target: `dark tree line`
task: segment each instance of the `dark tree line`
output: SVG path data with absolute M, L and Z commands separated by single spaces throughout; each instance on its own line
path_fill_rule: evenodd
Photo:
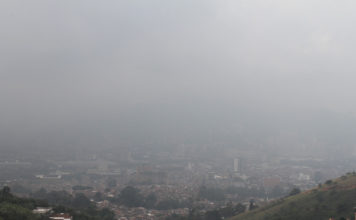
M 185 201 L 181 201 L 174 199 L 170 198 L 166 198 L 162 200 L 158 201 L 157 196 L 153 193 L 148 194 L 150 195 L 144 196 L 142 195 L 138 189 L 132 186 L 128 186 L 121 190 L 121 191 L 119 195 L 113 199 L 112 203 L 113 202 L 124 205 L 128 207 L 144 207 L 150 209 L 156 209 L 161 210 L 174 209 L 188 207 L 190 206 L 189 202 Z
M 195 209 L 191 209 L 188 216 L 171 215 L 170 217 L 166 218 L 166 220 L 220 220 L 227 219 L 234 216 L 239 214 L 245 212 L 246 208 L 244 205 L 240 204 L 240 203 L 234 206 L 233 207 L 232 203 L 228 203 L 225 207 L 205 212 L 200 212 L 199 210 Z
M 95 205 L 82 193 L 78 193 L 73 196 L 65 191 L 52 191 L 48 192 L 43 188 L 30 195 L 33 197 L 42 200 L 47 201 L 49 205 L 54 206 L 53 211 L 60 213 L 70 213 L 75 219 L 82 220 L 113 220 L 115 216 L 111 210 L 107 209 L 100 209 L 102 210 L 97 209 Z M 101 198 L 102 199 L 101 194 L 96 196 Z

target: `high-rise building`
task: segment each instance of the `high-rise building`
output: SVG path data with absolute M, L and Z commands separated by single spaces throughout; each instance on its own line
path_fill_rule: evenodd
M 237 158 L 234 159 L 234 165 L 233 163 L 234 167 L 234 172 L 239 172 L 239 159 Z

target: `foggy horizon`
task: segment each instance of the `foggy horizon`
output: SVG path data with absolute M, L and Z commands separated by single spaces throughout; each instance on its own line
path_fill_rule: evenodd
M 2 148 L 67 148 L 84 147 L 93 148 L 148 147 L 175 148 L 182 144 L 210 144 L 223 143 L 231 148 L 242 149 L 252 142 L 268 151 L 269 147 L 266 141 L 272 138 L 285 137 L 296 145 L 283 147 L 288 151 L 288 147 L 306 145 L 313 151 L 312 142 L 316 139 L 325 145 L 319 148 L 329 150 L 340 146 L 353 153 L 356 145 L 353 133 L 356 129 L 356 106 L 353 101 L 356 96 L 353 55 L 355 48 L 354 38 L 356 33 L 353 27 L 355 2 L 345 1 L 253 1 L 157 1 L 32 1 L 25 2 L 13 0 L 2 2 L 0 10 L 1 51 L 0 98 L 1 103 L 0 134 Z

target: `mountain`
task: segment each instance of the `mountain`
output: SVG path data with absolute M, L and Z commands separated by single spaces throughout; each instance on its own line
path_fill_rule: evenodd
M 295 195 L 279 199 L 267 205 L 249 212 L 243 213 L 232 218 L 232 220 L 282 220 L 286 219 L 291 220 L 326 220 L 331 218 L 336 219 L 355 219 L 354 209 L 356 205 L 356 173 L 354 172 L 333 180 L 329 180 L 315 188 Z

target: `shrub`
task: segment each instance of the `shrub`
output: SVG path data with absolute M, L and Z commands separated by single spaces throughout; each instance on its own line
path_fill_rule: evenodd
M 328 180 L 324 183 L 328 185 L 329 185 L 333 183 L 333 181 L 332 180 Z

